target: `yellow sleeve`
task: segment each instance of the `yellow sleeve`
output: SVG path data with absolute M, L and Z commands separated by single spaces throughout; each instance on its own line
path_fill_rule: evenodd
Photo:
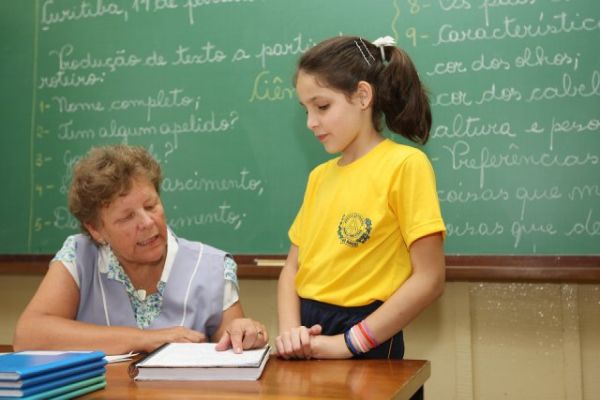
M 435 175 L 432 167 L 426 155 L 421 150 L 409 155 L 400 167 L 391 194 L 390 204 L 395 211 L 403 238 L 408 248 L 417 239 L 440 231 L 445 237 L 445 227 L 442 217 L 436 189 Z
M 301 245 L 303 228 L 302 230 L 303 221 L 305 217 L 305 210 L 307 206 L 312 200 L 312 194 L 314 191 L 314 179 L 316 172 L 317 168 L 313 169 L 309 175 L 304 195 L 303 202 L 288 232 L 288 236 L 292 244 L 298 247 L 302 246 Z
M 288 236 L 292 244 L 298 247 L 300 246 L 301 238 L 301 227 L 300 229 L 302 218 L 303 210 L 303 206 L 301 206 L 288 232 Z

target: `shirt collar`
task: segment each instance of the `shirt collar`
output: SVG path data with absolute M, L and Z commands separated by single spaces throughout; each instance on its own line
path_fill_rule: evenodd
M 166 283 L 168 279 L 174 263 L 174 261 L 178 252 L 178 245 L 177 238 L 170 229 L 167 229 L 168 236 L 167 247 L 167 253 L 163 270 L 161 277 L 161 281 Z

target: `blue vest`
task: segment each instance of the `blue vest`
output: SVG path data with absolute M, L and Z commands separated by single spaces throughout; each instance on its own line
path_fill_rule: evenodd
M 147 329 L 157 329 L 178 326 L 183 326 L 203 333 L 210 337 L 215 333 L 221 322 L 223 310 L 224 282 L 224 259 L 226 253 L 210 246 L 197 242 L 191 242 L 177 237 L 178 250 L 163 293 L 163 300 L 160 313 Z M 89 237 L 81 234 L 76 236 L 76 264 L 80 281 L 80 298 L 77 316 L 77 320 L 98 325 L 137 327 L 136 321 L 129 297 L 123 284 L 107 278 L 107 273 L 100 273 L 98 263 L 98 248 Z

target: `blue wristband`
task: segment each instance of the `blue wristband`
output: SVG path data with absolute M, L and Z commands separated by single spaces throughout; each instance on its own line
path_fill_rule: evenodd
M 349 329 L 344 333 L 344 337 L 345 343 L 350 352 L 355 356 L 357 356 L 361 354 L 354 346 L 350 337 L 350 329 Z

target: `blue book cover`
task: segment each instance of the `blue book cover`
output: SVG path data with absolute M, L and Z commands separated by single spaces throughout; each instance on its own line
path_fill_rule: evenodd
M 26 397 L 34 394 L 46 392 L 52 389 L 58 388 L 84 380 L 97 377 L 105 374 L 105 369 L 103 365 L 102 367 L 91 370 L 85 371 L 76 375 L 67 376 L 57 379 L 39 384 L 38 385 L 28 386 L 24 388 L 0 388 L 0 399 L 7 397 Z
M 106 359 L 102 358 L 93 362 L 53 371 L 44 374 L 40 374 L 29 377 L 28 378 L 15 381 L 4 381 L 0 380 L 0 391 L 7 388 L 16 389 L 23 389 L 58 379 L 71 376 L 76 378 L 76 377 L 87 373 L 91 371 L 96 371 L 104 367 L 107 363 Z
M 0 355 L 0 380 L 16 381 L 26 379 L 30 377 L 75 366 L 93 362 L 104 358 L 105 353 L 97 351 L 79 352 L 67 351 L 25 351 Z
M 95 377 L 78 381 L 64 386 L 28 396 L 19 398 L 19 400 L 32 400 L 55 399 L 69 399 L 80 396 L 84 394 L 104 388 L 106 385 L 105 375 L 100 375 Z M 16 399 L 14 397 L 0 397 L 0 400 Z

